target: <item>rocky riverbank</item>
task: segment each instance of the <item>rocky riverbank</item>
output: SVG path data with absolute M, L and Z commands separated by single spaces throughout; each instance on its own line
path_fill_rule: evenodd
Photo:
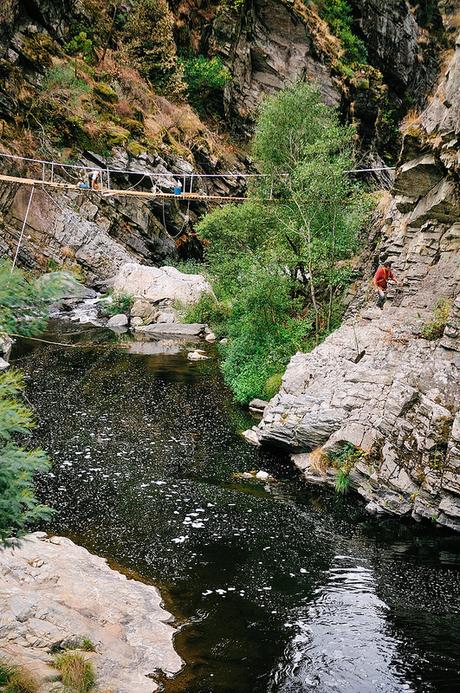
M 460 331 L 460 191 L 458 186 L 460 121 L 460 39 L 456 42 L 450 62 L 440 80 L 440 86 L 427 109 L 407 125 L 403 151 L 391 197 L 382 200 L 381 217 L 376 221 L 375 235 L 381 237 L 342 327 L 309 354 L 296 353 L 288 366 L 281 389 L 265 409 L 261 424 L 246 433 L 251 442 L 282 446 L 292 451 L 294 462 L 310 483 L 336 484 L 340 476 L 366 500 L 369 511 L 425 518 L 460 531 L 460 413 L 459 409 Z M 370 282 L 378 258 L 391 260 L 400 285 L 382 311 L 375 307 Z
M 98 690 L 113 693 L 151 693 L 158 688 L 152 677 L 159 671 L 171 674 L 179 670 L 182 663 L 172 644 L 174 630 L 168 623 L 171 617 L 162 607 L 160 595 L 155 588 L 127 578 L 109 567 L 104 559 L 91 554 L 68 539 L 60 537 L 48 537 L 43 533 L 37 532 L 26 537 L 18 548 L 1 550 L 0 555 L 0 641 L 2 657 L 27 667 L 44 684 L 49 683 L 57 674 L 52 665 L 52 651 L 72 647 L 84 640 L 91 642 L 95 650 L 86 654 L 94 663 Z

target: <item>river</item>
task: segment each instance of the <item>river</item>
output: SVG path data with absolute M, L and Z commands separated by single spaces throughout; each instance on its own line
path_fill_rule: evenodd
M 163 682 L 166 693 L 375 693 L 460 691 L 460 538 L 426 525 L 367 516 L 359 499 L 305 486 L 282 454 L 251 448 L 238 433 L 253 422 L 233 401 L 221 378 L 215 358 L 194 364 L 186 360 L 186 351 L 171 348 L 169 354 L 154 353 L 159 345 L 121 342 L 104 330 L 70 327 L 51 326 L 49 336 L 74 343 L 79 348 L 67 349 L 23 341 L 16 349 L 16 364 L 26 371 L 28 397 L 40 422 L 33 439 L 51 453 L 53 470 L 40 480 L 40 494 L 57 512 L 47 528 L 68 537 L 110 560 L 111 564 L 158 586 L 180 629 L 174 644 L 187 665 L 174 679 Z M 269 482 L 241 479 L 234 473 L 264 469 L 276 479 Z

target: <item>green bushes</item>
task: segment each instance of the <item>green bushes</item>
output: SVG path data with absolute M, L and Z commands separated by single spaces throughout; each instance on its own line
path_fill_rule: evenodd
M 0 661 L 0 684 L 1 690 L 5 693 L 38 693 L 39 689 L 39 684 L 33 674 L 23 667 L 4 661 Z
M 321 15 L 328 23 L 332 31 L 340 40 L 344 48 L 346 61 L 350 63 L 366 64 L 368 58 L 365 43 L 352 32 L 353 19 L 351 8 L 347 0 L 321 0 L 320 5 L 320 11 Z
M 442 337 L 447 323 L 452 305 L 452 303 L 449 299 L 442 297 L 437 302 L 433 312 L 433 319 L 424 323 L 421 330 L 422 337 L 428 340 L 438 339 Z
M 266 177 L 257 179 L 251 188 L 248 201 L 241 205 L 228 205 L 209 214 L 199 224 L 198 233 L 206 243 L 206 261 L 216 298 L 204 298 L 194 310 L 194 317 L 210 323 L 217 334 L 228 336 L 229 340 L 223 352 L 222 370 L 238 401 L 245 403 L 255 396 L 271 397 L 289 358 L 298 350 L 309 350 L 335 328 L 341 313 L 341 296 L 352 275 L 346 260 L 355 253 L 357 233 L 365 217 L 367 204 L 363 193 L 347 176 L 346 171 L 353 166 L 351 153 L 353 130 L 340 125 L 335 112 L 323 104 L 317 90 L 309 84 L 297 84 L 266 100 L 261 110 L 253 147 L 254 159 Z
M 217 110 L 222 98 L 223 89 L 231 78 L 230 71 L 223 64 L 221 60 L 218 56 L 209 59 L 204 56 L 200 55 L 182 61 L 184 72 L 184 78 L 187 85 L 187 89 L 190 102 L 201 110 L 206 110 L 208 111 Z
M 124 313 L 127 314 L 129 313 L 134 301 L 133 296 L 123 293 L 116 293 L 112 295 L 112 301 L 104 304 L 102 308 L 103 313 L 108 317 Z
M 337 493 L 344 494 L 348 491 L 350 483 L 350 473 L 357 461 L 366 454 L 362 449 L 356 447 L 350 443 L 346 443 L 339 452 L 333 455 L 328 455 L 337 471 L 335 488 Z
M 18 371 L 8 370 L 0 374 L 0 545 L 11 538 L 21 536 L 26 530 L 29 523 L 49 516 L 49 510 L 39 503 L 34 491 L 33 480 L 35 474 L 45 471 L 49 465 L 46 455 L 40 450 L 27 450 L 19 444 L 19 437 L 29 434 L 33 426 L 32 412 L 22 401 L 21 396 L 24 385 L 22 376 Z M 38 333 L 45 327 L 48 304 L 58 299 L 72 280 L 68 277 L 57 276 L 43 280 L 29 281 L 22 272 L 15 270 L 11 273 L 11 264 L 3 260 L 0 264 L 0 334 L 10 334 L 33 335 Z

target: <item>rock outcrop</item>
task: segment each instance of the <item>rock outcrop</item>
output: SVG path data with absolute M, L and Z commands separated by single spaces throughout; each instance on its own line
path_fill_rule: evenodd
M 95 666 L 98 690 L 109 690 L 113 693 L 151 693 L 158 688 L 151 677 L 159 670 L 171 674 L 178 670 L 182 663 L 172 646 L 173 629 L 167 623 L 171 616 L 161 607 L 160 596 L 155 588 L 130 579 L 109 568 L 104 559 L 95 556 L 67 539 L 56 537 L 47 538 L 43 532 L 26 536 L 19 548 L 1 550 L 0 555 L 0 648 L 3 656 L 24 665 L 41 679 L 50 681 L 53 675 L 51 651 L 83 638 L 89 639 L 95 647 L 95 653 L 87 653 Z
M 248 432 L 251 442 L 282 446 L 293 452 L 293 459 L 310 482 L 334 484 L 340 468 L 347 473 L 351 487 L 365 498 L 368 510 L 429 519 L 460 531 L 460 334 L 459 323 L 460 297 L 460 205 L 459 201 L 460 89 L 460 42 L 457 43 L 452 60 L 431 103 L 407 135 L 393 193 L 382 219 L 380 257 L 392 260 L 399 285 L 382 311 L 374 307 L 369 275 L 351 305 L 344 325 L 309 354 L 295 354 L 287 368 L 280 391 L 271 401 L 259 426 Z
M 117 274 L 109 283 L 115 292 L 128 294 L 137 299 L 142 299 L 151 303 L 168 302 L 177 301 L 184 305 L 196 303 L 203 293 L 213 293 L 210 285 L 201 274 L 184 274 L 174 267 L 165 266 L 161 268 L 149 267 L 133 263 L 129 263 L 122 266 Z M 135 314 L 142 316 L 138 309 Z
M 340 104 L 340 89 L 333 77 L 326 56 L 334 51 L 334 47 L 328 44 L 327 25 L 323 26 L 323 49 L 316 33 L 321 32 L 320 19 L 316 16 L 314 21 L 309 21 L 309 14 L 303 4 L 281 0 L 249 0 L 237 19 L 231 10 L 221 12 L 214 21 L 213 40 L 225 63 L 229 65 L 232 73 L 232 79 L 226 88 L 225 97 L 226 111 L 232 121 L 249 124 L 253 121 L 262 98 L 299 79 L 308 79 L 317 83 L 326 103 L 336 106 Z M 333 39 L 329 34 L 329 43 L 333 45 Z

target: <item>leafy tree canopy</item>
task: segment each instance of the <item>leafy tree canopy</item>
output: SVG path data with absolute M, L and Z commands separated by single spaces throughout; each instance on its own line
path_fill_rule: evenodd
M 298 83 L 267 99 L 262 106 L 253 143 L 254 158 L 260 171 L 266 176 L 252 184 L 248 201 L 241 205 L 230 205 L 209 214 L 201 221 L 198 230 L 206 245 L 206 259 L 218 301 L 214 306 L 214 318 L 219 330 L 229 336 L 229 344 L 224 353 L 223 372 L 239 401 L 246 402 L 253 396 L 271 396 L 267 381 L 278 382 L 271 377 L 282 372 L 291 355 L 298 349 L 309 349 L 338 325 L 341 313 L 341 297 L 352 276 L 350 261 L 356 250 L 358 234 L 370 205 L 367 197 L 347 173 L 353 166 L 354 133 L 351 127 L 340 124 L 337 113 L 322 103 L 319 91 L 310 84 Z M 201 302 L 208 319 L 213 312 L 209 297 Z M 199 307 L 194 310 L 194 317 L 199 318 Z
M 48 517 L 50 510 L 40 503 L 35 493 L 33 481 L 35 475 L 46 470 L 50 463 L 42 450 L 28 450 L 17 441 L 24 436 L 28 436 L 34 425 L 32 413 L 22 400 L 22 393 L 24 386 L 23 377 L 19 371 L 11 369 L 0 373 L 0 545 L 15 537 L 19 537 L 24 533 L 31 522 Z M 27 279 L 27 275 L 16 269 L 11 273 L 11 263 L 3 259 L 0 263 L 0 337 L 10 334 L 30 336 L 40 333 L 46 325 L 47 308 L 49 304 L 61 297 L 74 281 L 68 276 L 57 273 L 34 280 Z

